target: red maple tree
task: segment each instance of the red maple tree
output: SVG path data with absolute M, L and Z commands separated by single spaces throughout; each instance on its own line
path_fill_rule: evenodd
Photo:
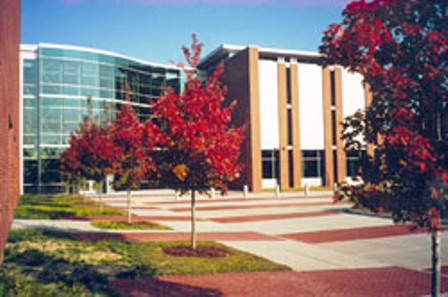
M 115 159 L 116 152 L 114 144 L 111 139 L 108 127 L 102 127 L 92 115 L 91 109 L 89 106 L 89 114 L 84 116 L 80 126 L 75 132 L 71 134 L 69 142 L 71 146 L 60 155 L 61 165 L 61 173 L 71 180 L 93 180 L 102 185 L 106 175 L 114 173 L 116 164 Z
M 157 119 L 160 128 L 159 141 L 160 155 L 158 167 L 161 184 L 178 191 L 183 194 L 191 190 L 192 234 L 191 244 L 193 249 L 196 249 L 195 230 L 195 207 L 196 193 L 206 193 L 212 188 L 220 189 L 224 195 L 227 190 L 228 182 L 237 178 L 242 167 L 239 162 L 240 148 L 243 138 L 243 127 L 232 127 L 231 120 L 235 102 L 223 107 L 226 88 L 221 84 L 220 77 L 224 66 L 219 66 L 206 82 L 201 81 L 196 74 L 202 46 L 194 34 L 191 49 L 183 47 L 183 51 L 189 66 L 184 68 L 187 77 L 187 81 L 181 95 L 170 89 L 153 106 L 154 115 Z
M 131 223 L 131 190 L 139 188 L 139 182 L 147 177 L 149 171 L 154 171 L 155 167 L 152 155 L 155 147 L 155 138 L 157 135 L 157 126 L 149 122 L 145 124 L 139 121 L 135 112 L 130 103 L 132 94 L 129 85 L 125 85 L 127 103 L 121 105 L 121 110 L 110 127 L 111 140 L 113 144 L 115 153 L 114 159 L 115 165 L 115 177 L 114 186 L 117 188 L 125 188 L 127 191 L 128 217 L 128 223 Z
M 122 187 L 127 190 L 128 218 L 128 223 L 131 223 L 131 190 L 139 188 L 139 182 L 146 177 L 148 171 L 153 171 L 155 168 L 150 152 L 154 150 L 154 143 L 151 139 L 154 133 L 152 131 L 154 125 L 145 125 L 139 121 L 130 103 L 130 89 L 128 88 L 127 98 L 129 103 L 121 105 L 123 106 L 117 117 L 113 122 L 109 129 L 115 152 L 114 161 L 115 166 L 114 171 L 115 175 L 114 186 L 118 188 Z
M 448 85 L 447 47 L 448 35 L 448 2 L 444 0 L 380 0 L 366 1 L 351 2 L 343 12 L 343 21 L 339 24 L 334 24 L 325 32 L 320 50 L 325 56 L 327 64 L 339 64 L 362 74 L 373 95 L 372 105 L 346 120 L 344 137 L 349 147 L 356 143 L 356 131 L 363 134 L 365 141 L 375 144 L 376 148 L 374 158 L 363 168 L 362 175 L 366 185 L 349 189 L 349 194 L 354 201 L 375 210 L 391 211 L 395 222 L 414 221 L 419 226 L 427 226 L 432 233 L 433 243 L 433 275 L 437 279 L 438 247 L 440 223 L 440 215 L 446 211 L 448 200 L 446 189 L 448 185 L 448 101 L 447 97 Z M 440 287 L 434 280 L 433 285 L 433 294 L 437 294 Z

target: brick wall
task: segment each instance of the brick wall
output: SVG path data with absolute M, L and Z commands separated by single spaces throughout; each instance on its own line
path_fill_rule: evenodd
M 19 123 L 19 57 L 20 35 L 20 0 L 0 0 L 0 263 L 3 258 L 3 249 L 8 232 L 13 216 L 13 211 L 19 196 Z
M 236 126 L 246 125 L 246 136 L 241 153 L 241 160 L 244 165 L 243 171 L 240 178 L 230 186 L 241 191 L 244 185 L 248 185 L 251 192 L 261 192 L 261 144 L 260 135 L 259 92 L 258 69 L 258 50 L 255 48 L 247 48 L 226 61 L 224 71 L 222 78 L 223 82 L 228 88 L 227 99 L 232 101 L 237 99 L 237 106 L 234 111 L 233 120 Z

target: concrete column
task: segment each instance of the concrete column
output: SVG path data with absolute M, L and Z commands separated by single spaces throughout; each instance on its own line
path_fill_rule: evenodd
M 299 90 L 300 86 L 298 84 L 298 64 L 294 63 L 290 63 L 290 81 L 291 79 L 290 88 L 291 99 L 292 125 L 288 128 L 292 130 L 292 153 L 293 171 L 292 178 L 293 176 L 292 185 L 294 188 L 301 186 L 302 172 L 302 164 L 301 145 L 300 136 L 299 101 Z
M 337 175 L 337 182 L 343 182 L 345 179 L 347 173 L 346 168 L 346 154 L 344 146 L 344 143 L 341 138 L 342 134 L 342 127 L 341 123 L 344 119 L 343 112 L 342 84 L 342 67 L 336 67 L 334 71 L 334 75 L 335 81 L 334 80 L 335 89 L 335 93 L 336 123 L 336 137 Z M 332 187 L 332 184 L 327 185 Z
M 287 93 L 286 70 L 286 66 L 284 62 L 278 62 L 278 106 L 279 128 L 279 180 L 280 188 L 283 189 L 289 188 L 289 164 L 288 143 L 287 102 Z
M 323 102 L 324 124 L 324 150 L 325 162 L 323 175 L 324 179 L 324 186 L 333 186 L 334 182 L 334 168 L 332 134 L 332 123 L 331 116 L 332 118 L 331 107 L 331 83 L 330 70 L 328 67 L 324 67 L 322 71 L 323 79 Z

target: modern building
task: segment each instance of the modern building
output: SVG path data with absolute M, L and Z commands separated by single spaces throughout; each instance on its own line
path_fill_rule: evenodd
M 41 43 L 37 45 L 21 45 L 21 72 L 22 89 L 21 93 L 22 143 L 22 192 L 43 192 L 48 193 L 65 191 L 59 171 L 59 154 L 68 147 L 69 136 L 80 126 L 83 115 L 87 115 L 90 105 L 93 115 L 102 120 L 113 117 L 125 100 L 126 84 L 131 88 L 131 103 L 142 121 L 150 115 L 150 101 L 158 99 L 164 87 L 170 86 L 179 91 L 183 77 L 182 71 L 174 66 L 158 64 L 139 60 L 111 52 L 95 49 L 73 46 Z
M 235 125 L 246 125 L 246 140 L 242 149 L 243 175 L 233 186 L 241 189 L 246 184 L 254 193 L 279 185 L 282 190 L 310 185 L 331 187 L 338 182 L 356 174 L 357 166 L 366 155 L 365 150 L 354 154 L 346 154 L 341 137 L 341 120 L 369 104 L 371 95 L 363 85 L 361 76 L 347 71 L 339 66 L 323 67 L 321 56 L 312 52 L 245 46 L 222 45 L 200 61 L 199 70 L 201 77 L 210 74 L 220 62 L 225 62 L 223 81 L 228 88 L 227 100 L 238 100 L 234 117 Z M 22 83 L 21 106 L 23 123 L 22 148 L 22 183 L 24 192 L 59 192 L 65 189 L 59 173 L 59 154 L 67 148 L 70 134 L 78 128 L 83 116 L 88 113 L 89 101 L 93 112 L 100 120 L 113 117 L 125 99 L 125 86 L 129 85 L 132 91 L 132 105 L 142 120 L 150 116 L 150 101 L 158 99 L 165 86 L 171 86 L 180 91 L 184 79 L 181 69 L 174 66 L 157 64 L 135 59 L 107 51 L 64 45 L 40 44 L 36 45 L 21 45 Z
M 364 156 L 366 150 L 370 153 L 372 148 L 352 154 L 347 154 L 340 136 L 342 128 L 340 124 L 345 117 L 368 105 L 371 99 L 371 94 L 363 85 L 361 75 L 352 73 L 338 66 L 323 67 L 321 56 L 317 53 L 292 50 L 274 49 L 251 46 L 242 46 L 222 45 L 200 61 L 199 68 L 208 74 L 214 70 L 218 63 L 224 62 L 225 67 L 223 81 L 228 88 L 227 100 L 237 100 L 238 104 L 235 110 L 234 120 L 237 125 L 246 125 L 247 140 L 242 151 L 245 168 L 241 178 L 235 186 L 240 187 L 247 184 L 251 191 L 257 192 L 267 188 L 274 188 L 278 184 L 282 190 L 309 185 L 320 186 L 333 186 L 335 182 L 340 182 L 351 176 L 356 175 L 357 166 Z
M 10 1 L 0 1 L 0 264 L 3 259 L 3 249 L 13 217 L 15 207 L 19 197 L 19 146 L 20 142 L 19 135 L 20 131 L 19 110 L 19 91 L 20 87 L 19 76 L 19 55 L 20 33 L 20 0 L 12 0 Z

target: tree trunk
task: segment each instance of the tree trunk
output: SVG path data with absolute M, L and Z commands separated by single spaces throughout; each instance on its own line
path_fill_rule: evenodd
M 102 195 L 103 185 L 103 179 L 100 183 L 100 187 L 98 195 L 99 195 L 99 203 L 100 213 L 104 212 L 103 211 L 103 199 Z
M 195 190 L 192 190 L 191 195 L 191 248 L 194 250 L 196 250 L 196 227 L 195 208 Z
M 128 224 L 131 224 L 131 219 L 132 221 L 131 214 L 131 191 L 129 187 L 127 190 L 127 218 Z
M 83 182 L 84 186 L 83 201 L 84 206 L 86 204 L 86 200 L 87 192 L 86 194 L 87 188 L 87 180 L 84 180 Z
M 441 286 L 441 281 L 440 277 L 441 273 L 441 260 L 440 262 L 441 253 L 440 230 L 436 230 L 431 233 L 432 249 L 432 276 L 431 291 L 431 295 L 432 297 L 436 297 L 440 296 Z

